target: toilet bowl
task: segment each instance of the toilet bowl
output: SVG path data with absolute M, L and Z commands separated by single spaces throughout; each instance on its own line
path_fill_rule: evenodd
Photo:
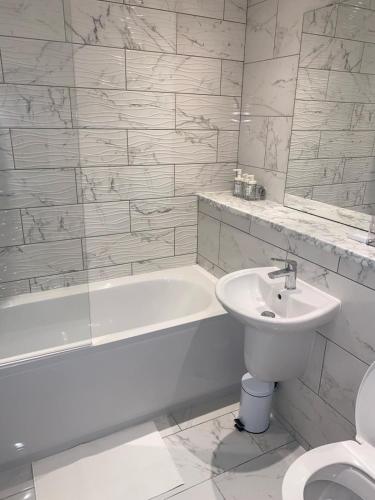
M 282 488 L 282 500 L 375 500 L 375 413 L 374 409 L 375 393 L 375 363 L 373 363 L 367 371 L 360 386 L 357 398 L 355 416 L 357 431 L 356 440 L 340 442 L 326 445 L 316 448 L 299 457 L 289 468 L 284 478 Z

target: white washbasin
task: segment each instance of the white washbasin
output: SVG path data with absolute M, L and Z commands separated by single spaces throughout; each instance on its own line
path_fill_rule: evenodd
M 268 277 L 269 273 L 278 269 L 273 267 L 260 268 L 247 269 L 229 274 L 220 279 L 216 287 L 216 296 L 225 309 L 246 325 L 250 325 L 257 329 L 277 331 L 309 331 L 319 327 L 333 319 L 340 307 L 341 301 L 298 279 L 296 290 L 288 290 L 284 288 L 285 276 L 272 280 Z M 272 313 L 273 317 L 261 316 L 265 313 Z

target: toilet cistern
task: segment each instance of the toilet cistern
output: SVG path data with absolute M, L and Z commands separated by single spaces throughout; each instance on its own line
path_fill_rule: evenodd
M 297 268 L 297 261 L 288 259 L 270 258 L 274 262 L 285 262 L 286 266 L 282 269 L 270 272 L 267 276 L 271 279 L 275 279 L 281 277 L 285 277 L 285 289 L 290 290 L 296 290 Z

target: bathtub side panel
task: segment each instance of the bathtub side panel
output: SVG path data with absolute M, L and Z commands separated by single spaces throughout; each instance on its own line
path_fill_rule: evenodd
M 22 462 L 45 456 L 115 429 L 187 401 L 227 389 L 238 384 L 245 370 L 243 362 L 243 331 L 242 326 L 226 314 L 189 325 L 183 325 L 167 332 L 160 332 L 142 341 L 119 342 L 100 347 L 60 355 L 51 360 L 34 362 L 15 369 L 3 369 L 0 373 L 0 399 L 3 403 L 0 415 L 0 467 L 5 464 Z M 25 443 L 22 453 L 16 450 L 14 443 Z

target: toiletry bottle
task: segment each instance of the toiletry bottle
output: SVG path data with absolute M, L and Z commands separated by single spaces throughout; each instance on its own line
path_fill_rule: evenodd
M 242 197 L 242 187 L 243 183 L 242 174 L 242 169 L 234 169 L 235 175 L 234 184 L 233 195 L 237 197 Z
M 257 189 L 257 183 L 254 176 L 250 174 L 246 176 L 246 180 L 244 192 L 244 198 L 247 200 L 254 200 L 256 199 Z

